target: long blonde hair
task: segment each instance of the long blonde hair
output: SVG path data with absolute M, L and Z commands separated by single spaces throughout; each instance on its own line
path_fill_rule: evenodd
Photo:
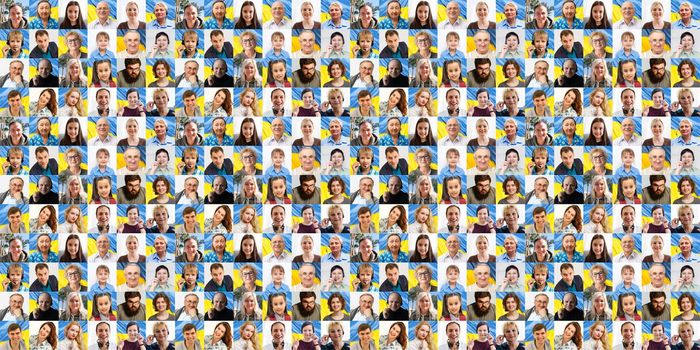
M 239 337 L 241 337 L 242 332 L 245 328 L 249 326 L 253 327 L 254 331 L 254 332 L 249 341 L 252 343 L 254 349 L 256 350 L 260 350 L 260 346 L 257 341 L 257 329 L 254 323 L 250 321 L 247 321 L 240 326 L 239 331 Z
M 421 321 L 414 329 L 414 333 L 418 331 L 421 327 L 426 326 L 430 329 L 430 331 L 428 335 L 425 340 L 425 341 L 428 345 L 430 350 L 436 350 L 436 346 L 433 342 L 432 332 L 432 328 L 429 322 L 425 321 Z

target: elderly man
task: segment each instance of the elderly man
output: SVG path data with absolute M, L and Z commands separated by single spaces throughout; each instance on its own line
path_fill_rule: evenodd
M 518 135 L 518 124 L 514 119 L 510 118 L 505 120 L 503 124 L 503 128 L 504 136 L 503 136 L 497 140 L 497 146 L 510 146 L 523 145 L 524 143 L 523 138 Z
M 292 175 L 318 175 L 319 170 L 315 166 L 316 156 L 316 152 L 314 148 L 306 147 L 299 150 L 298 155 L 300 166 L 292 170 Z
M 227 320 L 232 320 L 234 316 L 234 313 L 232 309 L 227 307 L 228 301 L 226 294 L 222 292 L 216 292 L 212 300 L 212 305 L 210 309 L 204 315 L 204 321 L 210 320 L 214 321 Z
M 665 49 L 666 41 L 666 34 L 661 30 L 655 30 L 648 34 L 648 40 L 650 49 L 644 53 L 644 58 L 648 59 L 655 58 L 664 58 L 668 55 Z
M 391 59 L 387 66 L 387 72 L 379 82 L 379 87 L 408 87 L 408 77 L 401 72 L 403 68 L 400 60 L 396 59 Z
M 311 88 L 316 87 L 320 87 L 320 72 L 316 68 L 316 60 L 313 58 L 300 58 L 299 61 L 299 69 L 293 72 L 292 77 L 292 83 L 293 87 Z
M 625 1 L 620 7 L 622 18 L 618 22 L 614 23 L 613 28 L 616 29 L 626 30 L 635 29 L 641 29 L 641 23 L 639 19 L 635 17 L 636 13 L 635 7 L 632 1 Z
M 359 72 L 355 75 L 351 77 L 350 82 L 350 86 L 352 87 L 369 88 L 378 86 L 378 82 L 373 78 L 374 63 L 369 60 L 365 60 L 360 63 L 359 68 Z
M 95 240 L 95 244 L 97 248 L 97 252 L 88 258 L 89 262 L 98 264 L 103 263 L 116 262 L 116 257 L 114 253 L 110 251 L 111 246 L 109 238 L 107 234 L 100 234 Z
M 321 146 L 337 146 L 348 145 L 347 137 L 343 136 L 342 132 L 343 128 L 342 122 L 338 118 L 334 118 L 330 120 L 328 126 L 329 136 L 321 141 Z
M 141 267 L 137 264 L 129 264 L 123 268 L 123 274 L 125 282 L 117 287 L 118 292 L 125 292 L 134 291 L 141 292 L 143 289 L 143 285 L 140 284 L 141 272 Z
M 478 58 L 492 58 L 494 53 L 491 50 L 491 36 L 489 32 L 485 30 L 480 30 L 474 34 L 473 37 L 475 48 L 474 50 L 468 53 L 469 57 L 473 59 Z
M 9 298 L 9 305 L 7 308 L 0 310 L 0 319 L 4 321 L 16 321 L 16 322 L 29 320 L 27 313 L 23 312 L 24 301 L 24 297 L 18 293 L 14 293 Z
M 228 204 L 233 203 L 233 193 L 227 190 L 228 184 L 225 176 L 217 175 L 212 182 L 212 188 L 208 195 L 204 199 L 204 204 Z
M 562 72 L 559 76 L 554 82 L 554 87 L 580 87 L 584 86 L 584 80 L 582 76 L 578 74 L 578 67 L 576 61 L 572 59 L 566 59 L 562 66 Z
M 198 195 L 199 181 L 196 177 L 188 177 L 185 181 L 184 185 L 184 189 L 176 194 L 174 199 L 175 203 L 182 204 L 191 204 L 189 205 L 198 204 L 203 204 L 203 198 Z
M 378 204 L 378 198 L 373 195 L 373 191 L 374 181 L 371 177 L 364 177 L 360 179 L 359 189 L 351 194 L 350 198 L 350 202 L 354 204 L 363 204 L 367 205 L 372 204 Z
M 285 263 L 290 261 L 290 256 L 289 252 L 286 247 L 286 242 L 284 238 L 281 234 L 277 234 L 270 239 L 270 246 L 272 249 L 272 253 L 265 257 L 265 262 L 272 264 Z
M 48 59 L 41 59 L 37 66 L 37 72 L 34 76 L 29 82 L 29 87 L 54 87 L 58 86 L 59 80 L 57 76 L 53 74 L 53 69 L 51 61 Z M 13 87 L 24 87 L 17 83 L 17 86 Z
M 700 145 L 700 142 L 697 137 L 693 136 L 693 130 L 694 126 L 693 121 L 687 118 L 684 118 L 679 121 L 678 128 L 679 136 L 672 140 L 672 146 L 693 146 Z
M 660 147 L 656 147 L 648 150 L 648 157 L 650 164 L 650 166 L 644 169 L 643 172 L 644 175 L 666 175 L 669 170 L 665 165 L 666 157 L 666 152 L 664 148 Z
M 529 87 L 540 88 L 549 88 L 553 87 L 553 82 L 549 79 L 548 75 L 549 67 L 549 63 L 544 60 L 538 60 L 535 64 L 534 71 L 531 75 L 526 78 L 525 82 L 525 86 Z
M 578 186 L 578 182 L 575 177 L 567 174 L 562 183 L 562 190 L 554 198 L 554 204 L 580 204 L 584 202 L 584 197 L 583 193 L 577 190 Z
M 143 56 L 143 52 L 140 51 L 141 37 L 140 33 L 135 30 L 131 30 L 126 32 L 123 36 L 123 44 L 125 48 L 124 50 L 117 53 L 118 58 L 139 58 Z
M 175 86 L 178 87 L 192 88 L 203 87 L 203 81 L 199 79 L 198 75 L 199 67 L 199 63 L 194 60 L 190 60 L 185 63 L 184 68 L 184 72 L 175 79 Z
M 403 184 L 400 176 L 392 175 L 387 182 L 387 188 L 385 192 L 379 198 L 379 204 L 404 204 L 408 203 L 409 199 L 408 193 L 402 190 Z
M 107 1 L 100 1 L 95 7 L 95 11 L 97 15 L 96 19 L 88 25 L 88 29 L 95 30 L 100 30 L 115 29 L 116 27 L 115 19 L 111 18 L 110 19 L 111 11 L 110 7 Z
M 516 238 L 512 235 L 507 235 L 503 241 L 503 245 L 504 253 L 500 255 L 496 258 L 496 262 L 502 263 L 525 262 L 525 257 L 523 253 L 518 252 L 518 243 Z M 517 208 L 515 211 L 517 214 Z
M 535 295 L 534 306 L 528 310 L 525 314 L 525 319 L 529 321 L 536 321 L 540 322 L 549 321 L 553 320 L 553 315 L 548 311 L 549 297 L 547 294 L 542 293 Z
M 37 305 L 35 309 L 29 314 L 29 321 L 44 321 L 57 320 L 59 316 L 58 310 L 52 307 L 53 301 L 50 293 L 46 292 L 41 292 L 37 299 Z
M 19 60 L 14 60 L 9 63 L 9 72 L 5 75 L 0 78 L 0 86 L 4 88 L 23 88 L 28 86 L 27 80 L 23 78 L 24 63 Z M 56 85 L 52 85 L 57 87 L 58 83 L 58 79 L 56 77 Z
M 461 9 L 457 1 L 451 0 L 445 7 L 447 18 L 442 22 L 438 23 L 438 28 L 444 30 L 461 30 L 466 29 L 467 22 L 461 17 Z
M 461 132 L 461 126 L 457 117 L 451 117 L 445 124 L 445 128 L 447 132 L 446 136 L 438 141 L 440 146 L 451 147 L 456 147 L 463 146 L 466 141 L 464 137 Z M 457 95 L 459 96 L 459 92 L 455 89 L 457 91 Z M 458 102 L 459 101 L 459 97 L 457 97 Z
M 306 58 L 311 58 L 313 59 L 320 58 L 321 53 L 315 49 L 316 41 L 316 35 L 313 31 L 309 30 L 305 30 L 298 34 L 298 40 L 299 50 L 292 53 L 293 58 L 297 59 Z
M 45 175 L 41 175 L 36 185 L 37 186 L 36 190 L 30 198 L 29 196 L 29 204 L 54 204 L 58 203 L 59 198 L 58 193 L 52 190 L 53 184 L 51 177 Z
M 402 307 L 403 301 L 401 294 L 397 292 L 390 289 L 391 293 L 387 299 L 387 305 L 382 311 L 379 315 L 379 321 L 396 321 L 407 320 L 409 317 L 409 313 L 406 308 Z
M 525 202 L 528 204 L 540 204 L 538 205 L 553 204 L 553 198 L 548 195 L 549 181 L 546 177 L 537 177 L 535 180 L 534 189 L 525 196 Z
M 199 295 L 192 293 L 185 295 L 184 306 L 176 311 L 175 315 L 175 319 L 179 321 L 200 321 L 204 320 L 204 316 L 198 311 L 199 299 Z
M 89 145 L 92 146 L 99 147 L 112 146 L 114 143 L 114 138 L 111 132 L 110 124 L 106 117 L 102 117 L 95 122 L 95 128 L 98 134 L 93 138 L 89 140 Z
M 125 165 L 123 168 L 118 169 L 118 175 L 137 175 L 141 173 L 142 169 L 140 168 L 141 158 L 141 150 L 137 147 L 130 147 L 123 151 L 123 157 Z
M 287 29 L 288 25 L 288 19 L 285 12 L 286 12 L 285 7 L 281 0 L 277 0 L 270 5 L 270 10 L 272 17 L 269 21 L 265 23 L 264 28 L 270 30 Z
M 700 261 L 700 258 L 698 258 L 698 254 L 693 253 L 692 249 L 693 247 L 693 240 L 689 235 L 685 235 L 679 238 L 678 245 L 680 252 L 672 257 L 671 262 L 681 262 L 683 263 L 696 262 Z
M 225 60 L 221 58 L 217 58 L 214 62 L 212 66 L 212 72 L 207 78 L 204 82 L 204 87 L 228 87 L 233 86 L 233 77 L 227 73 L 228 68 Z
M 635 242 L 634 237 L 630 234 L 626 234 L 621 238 L 620 243 L 622 247 L 622 252 L 615 258 L 615 262 L 623 264 L 630 263 L 636 263 L 641 262 L 641 256 L 635 249 Z
M 24 180 L 20 177 L 12 177 L 9 181 L 9 188 L 6 192 L 0 193 L 0 203 L 5 204 L 12 204 L 16 205 L 21 204 L 28 204 L 28 199 L 23 194 L 24 184 Z
M 285 123 L 281 117 L 277 117 L 270 122 L 270 128 L 272 132 L 270 137 L 265 140 L 264 142 L 266 146 L 284 146 L 288 144 L 289 135 L 286 131 L 286 127 Z M 284 95 L 284 91 L 280 89 L 275 89 L 280 91 L 282 95 Z
M 379 320 L 379 316 L 373 311 L 374 297 L 372 294 L 366 293 L 360 296 L 359 302 L 359 306 L 354 309 L 350 312 L 350 320 L 355 321 L 361 321 L 366 322 Z

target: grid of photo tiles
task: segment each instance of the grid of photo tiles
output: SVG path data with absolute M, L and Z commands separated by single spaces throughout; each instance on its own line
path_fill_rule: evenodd
M 700 97 L 700 43 L 700 0 L 13 0 L 0 0 L 0 350 L 700 350 L 700 236 L 700 159 Z

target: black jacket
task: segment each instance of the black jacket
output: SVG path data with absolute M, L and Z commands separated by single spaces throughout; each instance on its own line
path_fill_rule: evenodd
M 395 321 L 408 320 L 409 315 L 408 310 L 405 309 L 401 307 L 396 311 L 391 311 L 389 308 L 387 311 L 388 316 L 385 319 L 384 314 L 384 312 L 379 313 L 379 320 Z
M 578 308 L 574 308 L 574 310 L 570 311 L 568 311 L 564 309 L 561 310 L 561 317 L 559 316 L 559 312 L 555 313 L 554 316 L 554 320 L 568 321 L 583 320 L 584 318 L 584 311 Z
M 583 165 L 582 161 L 578 158 L 575 158 L 574 161 L 573 165 L 573 169 L 577 175 L 582 175 L 583 173 Z M 557 175 L 568 175 L 568 172 L 566 168 L 563 164 L 564 163 L 560 163 L 556 168 L 554 174 Z
M 57 204 L 59 201 L 59 197 L 58 193 L 51 191 L 48 194 L 44 195 L 40 195 L 40 198 L 36 201 L 34 200 L 34 196 L 30 196 L 29 199 L 29 204 Z
M 48 165 L 48 169 L 52 176 L 53 175 L 58 175 L 58 165 L 56 160 L 50 157 Z M 41 168 L 38 163 L 35 163 L 30 169 L 29 174 L 32 175 L 43 175 L 45 170 Z
M 228 175 L 232 175 L 233 173 L 233 164 L 231 160 L 227 158 L 225 158 L 223 164 L 223 168 L 227 176 Z M 204 174 L 207 175 L 218 175 L 218 172 L 216 166 L 212 163 L 210 163 L 205 169 Z
M 576 290 L 580 292 L 583 291 L 583 281 L 580 275 L 575 275 L 573 281 L 573 285 Z M 569 291 L 568 287 L 564 281 L 560 280 L 555 286 L 554 290 L 557 291 L 561 292 L 565 292 Z
M 400 158 L 397 167 L 399 171 L 402 175 L 407 175 L 408 173 L 408 165 L 406 160 L 402 158 Z M 385 163 L 381 168 L 379 173 L 381 174 L 379 175 L 393 175 L 393 173 L 391 167 L 387 164 L 389 163 Z
M 224 44 L 222 48 L 222 50 L 226 58 L 233 58 L 233 48 L 231 43 L 229 42 L 224 42 Z M 218 53 L 213 47 L 214 46 L 210 46 L 206 51 L 204 55 L 205 58 L 219 58 L 219 54 Z
M 407 58 L 408 56 L 408 48 L 406 43 L 404 42 L 400 42 L 397 51 L 401 57 L 402 58 Z M 379 57 L 382 58 L 394 58 L 394 54 L 389 48 L 385 46 L 380 53 Z
M 221 311 L 212 310 L 214 315 L 210 318 L 209 316 L 209 312 L 205 313 L 204 316 L 204 320 L 218 320 L 216 321 L 233 320 L 234 318 L 234 314 L 232 309 L 228 308 L 225 308 Z
M 576 57 L 577 58 L 582 58 L 583 56 L 583 48 L 581 43 L 579 42 L 574 42 L 574 45 L 572 51 Z M 555 53 L 554 57 L 557 58 L 569 58 L 568 54 L 564 48 L 560 46 Z
M 45 52 L 38 48 L 38 46 L 35 46 L 32 50 L 29 55 L 30 58 L 49 58 L 49 57 L 45 57 L 45 54 L 48 53 L 50 57 L 51 58 L 57 58 L 58 56 L 58 48 L 56 43 L 54 42 L 49 42 L 48 50 Z
M 407 279 L 404 275 L 400 275 L 398 281 L 398 285 L 400 290 L 404 292 L 408 290 L 408 283 Z M 385 280 L 380 286 L 379 290 L 382 292 L 390 292 L 394 291 L 394 290 L 389 281 Z
M 51 291 L 57 292 L 58 290 L 58 281 L 55 275 L 50 275 L 48 281 L 48 286 Z M 45 291 L 43 285 L 37 280 L 35 280 L 30 286 L 29 288 L 30 292 L 40 292 Z
M 227 275 L 223 277 L 223 285 L 225 290 L 229 292 L 233 291 L 233 281 L 231 277 Z M 204 292 L 214 292 L 219 291 L 218 287 L 213 280 L 210 280 L 205 286 L 204 290 L 206 291 Z
M 32 321 L 34 320 L 39 321 L 45 321 L 58 320 L 59 318 L 59 314 L 58 310 L 51 307 L 48 311 L 43 311 L 37 308 L 36 311 L 37 311 L 37 315 L 35 318 L 34 313 L 34 312 L 29 313 L 29 320 Z

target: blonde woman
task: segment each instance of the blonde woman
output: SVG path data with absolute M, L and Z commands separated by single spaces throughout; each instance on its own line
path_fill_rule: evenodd
M 254 89 L 250 88 L 246 88 L 240 93 L 239 98 L 239 106 L 234 111 L 234 116 L 239 117 L 245 117 L 260 116 L 260 111 L 258 111 L 258 104 L 257 95 Z
M 408 343 L 408 350 L 436 350 L 437 348 L 433 342 L 432 328 L 429 322 L 423 321 L 418 323 L 414 329 L 414 339 Z
M 409 202 L 411 204 L 437 204 L 437 194 L 434 190 L 431 178 L 427 175 L 422 175 L 418 177 L 414 186 L 414 191 Z
M 610 116 L 610 112 L 608 109 L 608 103 L 606 94 L 605 89 L 601 88 L 597 88 L 589 94 L 590 105 L 584 109 L 583 114 L 584 117 L 606 117 Z
M 64 106 L 59 109 L 57 115 L 62 117 L 66 117 L 87 116 L 86 112 L 83 108 L 83 102 L 80 90 L 76 86 L 67 91 L 64 95 Z
M 233 226 L 233 233 L 260 233 L 260 230 L 257 225 L 257 215 L 255 207 L 251 205 L 247 205 L 240 209 L 239 216 L 239 223 Z
M 260 346 L 258 343 L 258 338 L 255 324 L 249 321 L 242 324 L 239 329 L 239 337 L 234 343 L 234 348 L 238 350 L 261 350 Z
M 409 109 L 409 116 L 414 117 L 428 117 L 435 116 L 435 112 L 433 110 L 433 100 L 431 92 L 428 88 L 421 88 L 415 93 L 414 98 L 414 106 Z
M 437 87 L 438 85 L 438 79 L 434 72 L 432 64 L 430 59 L 425 58 L 417 61 L 414 75 L 411 80 L 410 87 L 428 88 Z
M 76 205 L 72 205 L 64 210 L 64 223 L 60 224 L 57 229 L 58 233 L 86 233 L 86 229 L 83 227 L 83 223 L 82 212 L 80 207 Z
M 611 232 L 607 225 L 608 221 L 606 209 L 603 205 L 597 205 L 589 210 L 589 223 L 583 226 L 583 233 L 609 233 Z
M 432 212 L 430 208 L 426 205 L 422 205 L 414 211 L 414 223 L 408 227 L 408 232 L 413 233 L 435 233 L 435 230 L 432 226 Z
M 84 74 L 83 67 L 79 59 L 73 58 L 68 61 L 64 69 L 64 74 L 58 87 L 70 88 L 87 87 L 88 85 L 88 81 L 86 75 Z
M 583 344 L 583 350 L 610 350 L 611 346 L 607 343 L 608 341 L 608 336 L 606 327 L 605 323 L 601 321 L 596 321 L 589 329 L 589 337 Z
M 88 348 L 83 344 L 83 340 L 82 329 L 80 323 L 76 321 L 72 321 L 64 327 L 63 338 L 58 344 L 57 350 L 85 350 Z

